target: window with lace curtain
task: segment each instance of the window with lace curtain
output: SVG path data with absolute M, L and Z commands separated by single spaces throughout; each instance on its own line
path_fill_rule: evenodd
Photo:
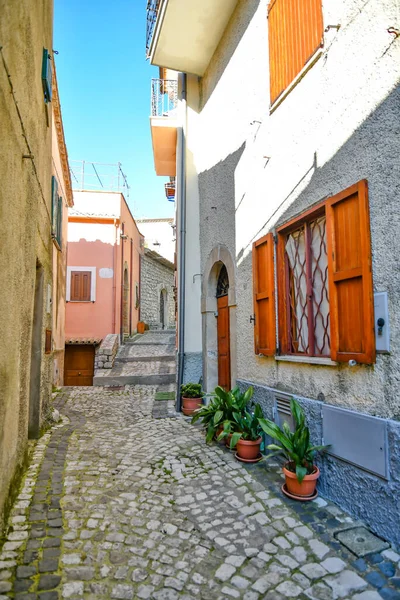
M 372 261 L 367 180 L 361 180 L 348 188 L 330 197 L 276 228 L 275 232 L 268 233 L 253 243 L 253 282 L 254 314 L 250 317 L 254 325 L 254 349 L 257 356 L 294 357 L 290 360 L 316 362 L 323 365 L 327 361 L 344 362 L 354 360 L 359 363 L 370 364 L 375 362 L 374 306 L 372 272 Z
M 288 310 L 287 328 L 288 344 L 288 353 L 299 354 L 311 356 L 330 356 L 330 323 L 326 237 L 326 219 L 324 214 L 307 222 L 285 235 L 285 279 Z

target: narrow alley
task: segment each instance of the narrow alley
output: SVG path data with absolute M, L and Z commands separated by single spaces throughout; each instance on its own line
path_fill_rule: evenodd
M 0 557 L 0 599 L 53 600 L 60 598 L 96 598 L 173 600 L 180 598 L 218 599 L 241 598 L 245 600 L 295 598 L 326 600 L 340 598 L 371 600 L 398 598 L 395 586 L 399 580 L 387 580 L 395 572 L 400 556 L 383 544 L 365 559 L 357 558 L 335 539 L 335 532 L 356 525 L 352 519 L 334 505 L 321 499 L 308 503 L 294 502 L 280 495 L 280 465 L 265 461 L 251 466 L 238 463 L 229 450 L 216 444 L 207 447 L 201 430 L 180 414 L 174 414 L 168 374 L 163 374 L 166 384 L 117 385 L 116 378 L 112 382 L 114 387 L 64 387 L 55 400 L 62 419 L 38 441 L 20 493 L 11 513 L 7 539 Z M 145 342 L 124 346 L 118 360 L 133 358 L 149 366 L 148 381 L 167 363 L 170 336 L 151 333 Z M 165 405 L 166 410 L 160 412 L 158 405 Z

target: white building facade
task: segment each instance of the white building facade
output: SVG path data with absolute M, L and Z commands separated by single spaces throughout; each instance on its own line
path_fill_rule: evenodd
M 182 338 L 181 379 L 193 380 L 200 374 L 208 392 L 218 384 L 253 386 L 266 415 L 280 421 L 292 396 L 298 397 L 307 413 L 314 443 L 332 443 L 330 452 L 322 461 L 321 493 L 336 501 L 388 539 L 400 544 L 400 532 L 391 527 L 399 511 L 400 481 L 400 306 L 399 243 L 397 234 L 400 218 L 398 203 L 400 174 L 399 147 L 400 11 L 393 0 L 309 0 L 308 13 L 301 2 L 284 0 L 225 0 L 220 3 L 171 0 L 161 2 L 148 50 L 151 63 L 179 71 L 178 110 L 174 115 L 176 131 L 178 314 Z

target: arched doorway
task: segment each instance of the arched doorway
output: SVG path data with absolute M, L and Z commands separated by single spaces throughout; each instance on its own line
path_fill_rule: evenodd
M 228 299 L 229 279 L 226 267 L 223 263 L 218 278 L 216 291 L 217 303 L 217 340 L 218 362 L 218 385 L 228 390 L 230 389 L 231 378 L 230 365 L 230 330 L 229 307 Z
M 236 273 L 235 264 L 230 251 L 226 246 L 219 244 L 213 248 L 208 257 L 203 271 L 201 304 L 203 335 L 203 383 L 205 391 L 212 392 L 219 383 L 230 390 L 235 384 L 237 375 L 236 362 L 236 293 L 235 289 Z
M 126 267 L 124 270 L 123 293 L 123 333 L 124 337 L 130 335 L 129 326 L 129 281 L 128 270 Z

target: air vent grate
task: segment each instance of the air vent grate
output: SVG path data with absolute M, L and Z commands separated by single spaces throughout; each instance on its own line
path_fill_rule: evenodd
M 291 430 L 294 431 L 294 421 L 291 413 L 290 406 L 290 395 L 279 395 L 275 394 L 275 421 L 279 426 L 283 426 L 283 422 L 287 422 Z

